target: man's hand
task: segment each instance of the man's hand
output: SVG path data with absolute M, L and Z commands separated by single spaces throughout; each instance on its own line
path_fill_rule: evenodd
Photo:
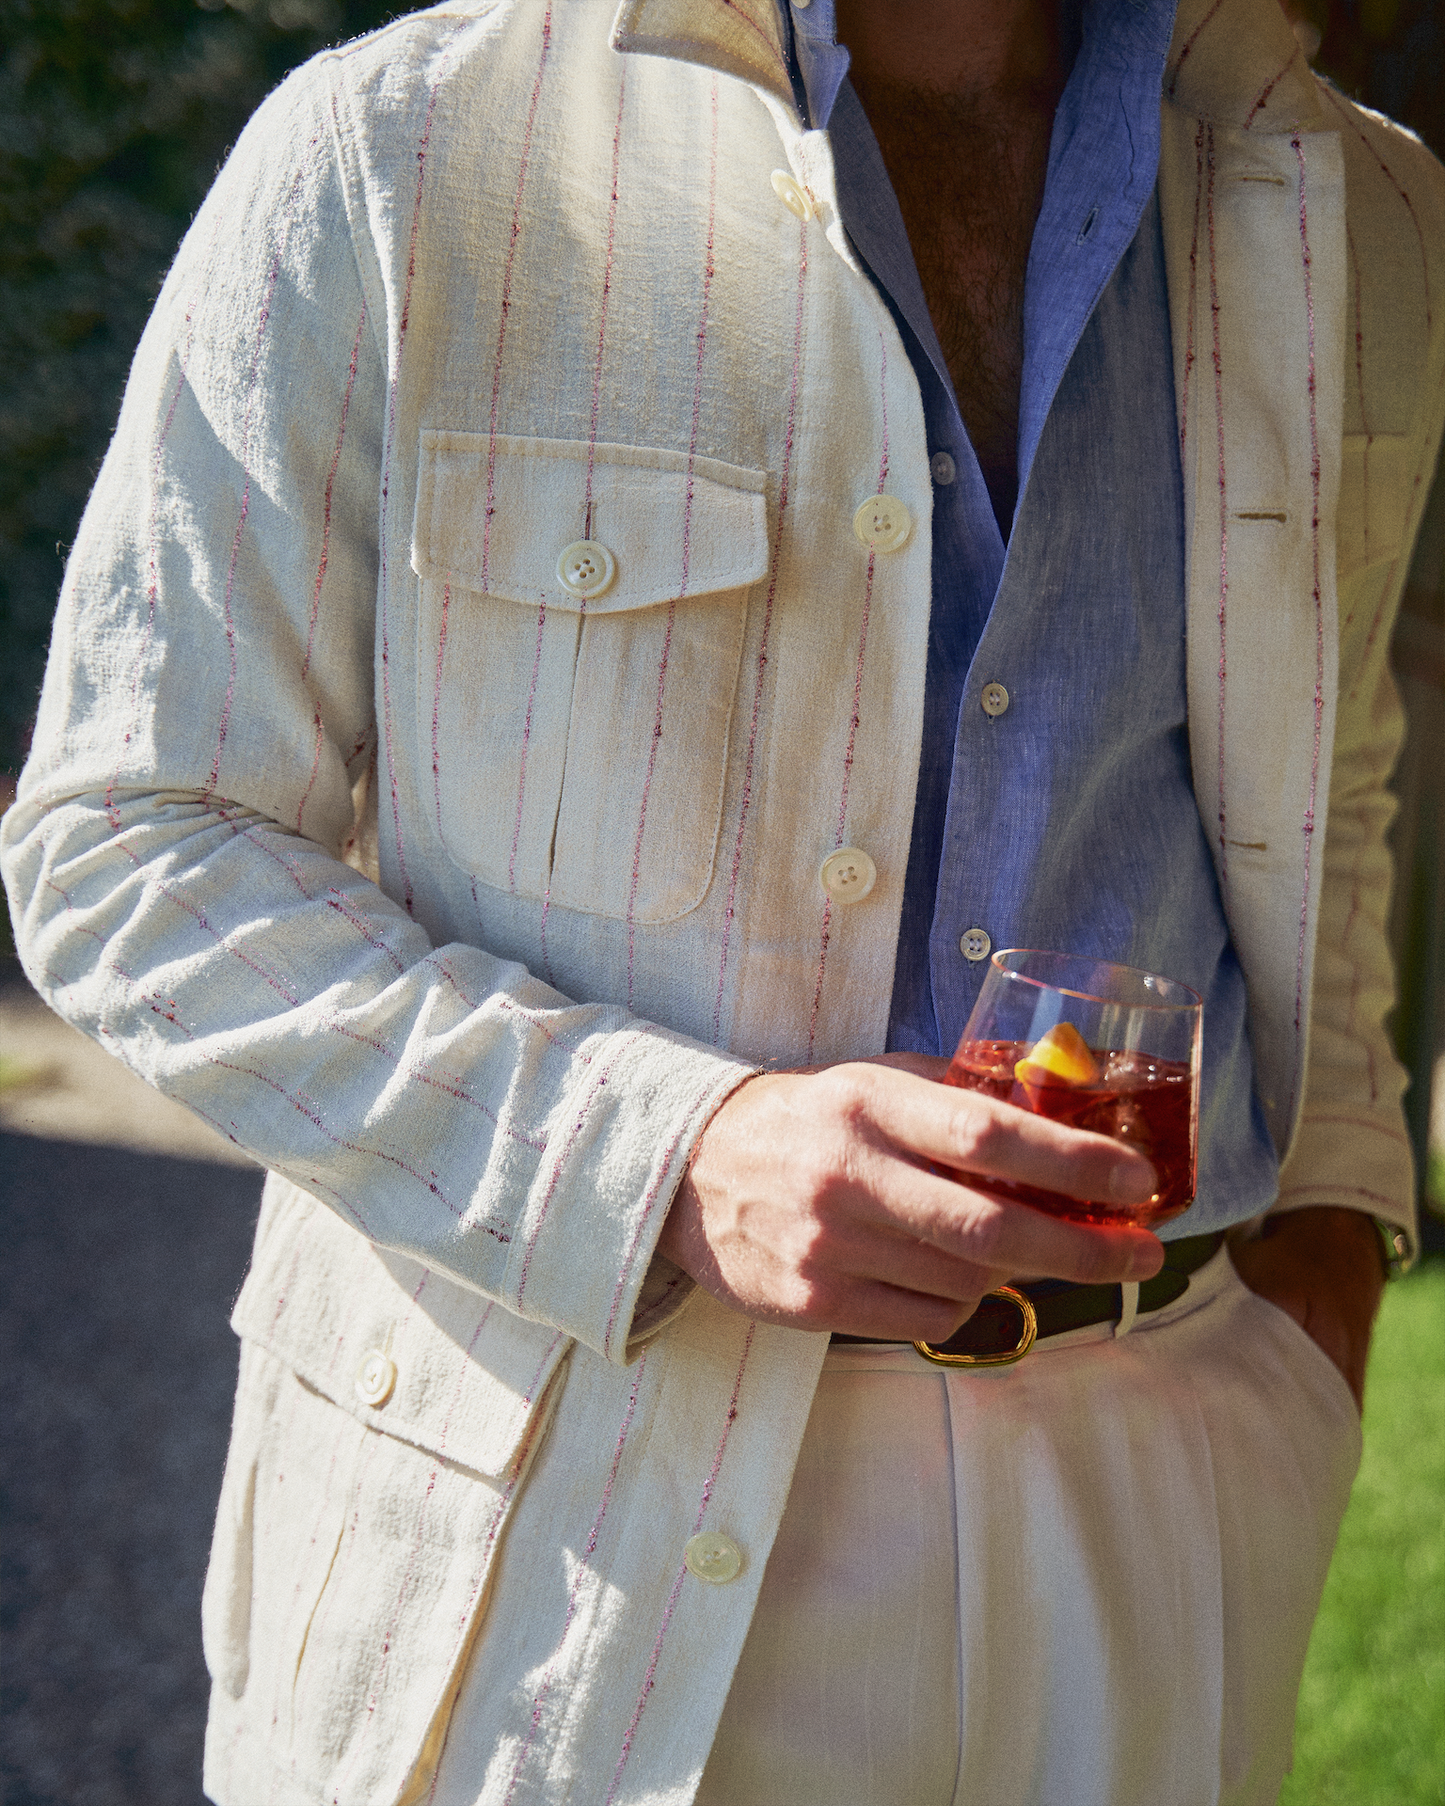
M 1162 1245 L 1144 1229 L 1087 1227 L 992 1198 L 930 1170 L 931 1163 L 1024 1182 L 1076 1196 L 1140 1203 L 1154 1191 L 1153 1171 L 1143 1156 L 1102 1136 L 1071 1129 L 976 1093 L 941 1085 L 945 1061 L 892 1055 L 808 1073 L 757 1076 L 731 1095 L 704 1131 L 664 1226 L 659 1249 L 732 1309 L 784 1326 L 902 1340 L 944 1341 L 972 1314 L 983 1294 L 1015 1276 L 1042 1275 L 1092 1283 L 1147 1279 L 1162 1263 Z
M 1231 1254 L 1241 1278 L 1250 1289 L 1288 1314 L 1310 1335 L 1341 1371 L 1362 1410 L 1365 1373 L 1372 1324 L 1385 1283 L 1378 1232 L 1371 1218 L 1355 1210 L 1320 1206 L 1300 1209 L 1267 1217 L 1258 1238 L 1231 1240 Z

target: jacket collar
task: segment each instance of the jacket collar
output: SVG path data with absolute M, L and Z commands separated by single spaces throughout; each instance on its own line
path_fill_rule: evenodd
M 1283 10 L 1271 0 L 1181 0 L 1164 79 L 1164 97 L 1189 115 L 1263 135 L 1318 127 L 1320 106 L 1314 79 Z M 791 108 L 795 102 L 777 0 L 621 0 L 610 40 L 617 51 L 663 56 L 713 68 L 757 84 Z
M 792 109 L 795 105 L 781 17 L 775 0 L 622 0 L 613 25 L 611 44 L 618 51 L 661 56 L 694 63 L 740 77 L 760 87 Z
M 1276 134 L 1317 128 L 1321 111 L 1315 80 L 1282 8 L 1271 0 L 1181 0 L 1164 77 L 1164 98 L 1186 113 L 1221 126 L 1231 126 L 1258 134 Z

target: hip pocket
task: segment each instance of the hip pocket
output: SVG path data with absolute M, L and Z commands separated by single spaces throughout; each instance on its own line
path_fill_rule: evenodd
M 435 827 L 450 857 L 477 881 L 506 893 L 626 921 L 665 922 L 697 906 L 711 882 L 749 590 L 767 574 L 766 474 L 662 449 L 428 430 L 423 431 L 412 563 L 419 580 L 418 719 L 423 769 L 431 769 Z
M 569 1340 L 395 1255 L 372 1249 L 323 1207 L 287 1191 L 272 1202 L 233 1321 L 243 1340 L 235 1426 L 205 1601 L 206 1654 L 249 1770 L 290 1778 L 280 1797 L 326 1800 L 337 1806 L 397 1806 L 435 1756 L 458 1677 L 477 1629 L 507 1521 L 564 1383 Z

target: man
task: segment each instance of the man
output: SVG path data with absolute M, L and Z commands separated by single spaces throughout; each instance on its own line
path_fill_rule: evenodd
M 261 110 L 196 223 L 156 310 L 69 574 L 35 752 L 5 836 L 28 966 L 48 997 L 274 1169 L 237 1322 L 243 1366 L 204 1616 L 213 1694 L 205 1788 L 217 1802 L 495 1802 L 1267 1801 L 1279 1786 L 1306 1638 L 1358 1450 L 1357 1398 L 1381 1271 L 1376 1223 L 1409 1234 L 1409 1174 L 1386 1041 L 1384 783 L 1400 725 L 1383 657 L 1442 417 L 1441 174 L 1413 141 L 1315 84 L 1273 6 L 1012 3 L 739 8 L 728 0 L 444 6 L 309 66 Z M 1137 1204 L 1153 1187 L 1141 1155 L 936 1084 L 995 944 L 1055 945 L 1165 970 L 1207 999 L 1199 1194 L 1166 1255 L 1144 1230 L 1066 1224 L 941 1176 L 938 1165 Z M 1050 1333 L 1000 1371 L 936 1366 L 909 1344 L 945 1341 L 1005 1278 L 1030 1282 Z M 1272 1212 L 1263 1235 L 1228 1254 L 1221 1232 Z

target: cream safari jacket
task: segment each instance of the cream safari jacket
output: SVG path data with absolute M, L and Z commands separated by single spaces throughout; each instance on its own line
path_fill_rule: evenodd
M 930 588 L 930 476 L 920 399 L 902 343 L 839 224 L 827 134 L 802 129 L 765 0 L 461 0 L 312 61 L 261 107 L 188 234 L 139 349 L 117 432 L 71 556 L 32 755 L 3 836 L 25 967 L 54 1006 L 271 1168 L 253 1265 L 236 1310 L 242 1374 L 203 1622 L 214 1687 L 205 1787 L 224 1806 L 382 1806 L 425 1798 L 464 1662 L 493 1675 L 486 1802 L 687 1802 L 703 1767 L 786 1494 L 827 1339 L 741 1321 L 652 1255 L 668 1202 L 709 1113 L 756 1066 L 830 1061 L 883 1047 L 918 762 Z M 1387 776 L 1402 729 L 1386 649 L 1445 409 L 1445 176 L 1415 140 L 1315 83 L 1273 5 L 1185 0 L 1166 79 L 1161 179 L 1188 515 L 1190 707 L 1197 792 L 1249 991 L 1257 1071 L 1285 1163 L 1280 1206 L 1335 1201 L 1411 1225 L 1409 1160 L 1386 1037 Z M 507 1516 L 548 1437 L 550 1544 L 508 1550 Z M 825 895 L 819 863 L 844 845 L 866 851 L 878 876 L 862 901 Z M 912 530 L 892 551 L 860 544 L 853 515 L 879 492 L 903 504 Z M 729 1538 L 738 1572 L 705 1579 L 684 1558 L 698 1534 Z M 611 556 L 608 583 L 560 581 L 580 541 Z M 546 1563 L 563 1574 L 555 1613 L 527 1579 Z

